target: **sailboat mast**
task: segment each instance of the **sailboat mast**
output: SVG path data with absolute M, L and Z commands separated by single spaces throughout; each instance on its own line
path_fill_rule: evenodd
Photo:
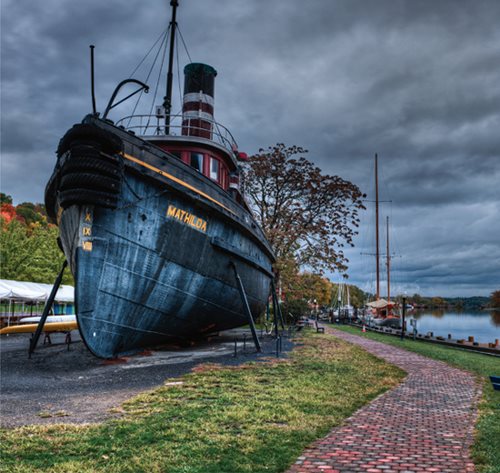
M 387 216 L 386 219 L 386 229 L 387 245 L 386 249 L 387 255 L 386 254 L 387 275 L 387 299 L 389 303 L 390 301 L 390 263 L 389 242 L 389 216 Z
M 173 66 L 174 52 L 176 29 L 176 10 L 178 6 L 178 0 L 171 0 L 170 4 L 172 7 L 172 15 L 170 25 L 170 40 L 169 57 L 167 77 L 167 81 L 166 94 L 164 102 L 165 114 L 165 134 L 168 135 L 170 126 L 170 117 L 172 105 L 172 96 L 173 74 Z
M 375 203 L 376 225 L 375 227 L 376 231 L 376 300 L 380 300 L 380 272 L 379 261 L 380 257 L 379 240 L 379 202 L 378 179 L 378 156 L 379 155 L 375 154 L 375 196 L 376 198 Z

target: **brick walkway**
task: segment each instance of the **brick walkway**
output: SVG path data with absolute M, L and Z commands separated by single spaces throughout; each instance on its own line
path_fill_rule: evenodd
M 290 469 L 288 473 L 309 473 L 313 472 L 332 473 L 358 472 L 379 473 L 418 473 L 422 472 L 463 473 L 475 472 L 469 453 L 477 411 L 476 406 L 481 394 L 480 388 L 471 374 L 451 367 L 446 364 L 395 347 L 337 330 L 326 329 L 331 333 L 344 340 L 361 346 L 374 355 L 402 368 L 409 374 L 402 384 L 377 398 L 354 414 L 341 426 L 334 429 L 324 438 L 312 444 Z

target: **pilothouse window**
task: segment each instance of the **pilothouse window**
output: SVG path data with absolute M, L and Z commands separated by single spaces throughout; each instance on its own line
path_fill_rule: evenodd
M 202 173 L 203 173 L 203 154 L 199 153 L 191 152 L 190 157 L 190 165 L 198 171 Z
M 218 182 L 219 181 L 220 165 L 218 160 L 214 158 L 210 157 L 210 178 Z

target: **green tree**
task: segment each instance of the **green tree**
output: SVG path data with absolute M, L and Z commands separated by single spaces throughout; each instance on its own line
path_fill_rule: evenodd
M 11 196 L 4 193 L 0 193 L 0 204 L 4 204 L 4 203 L 8 204 L 12 204 L 13 202 L 13 200 Z
M 0 275 L 2 279 L 19 280 L 30 280 L 25 278 L 30 269 L 31 259 L 35 249 L 36 242 L 28 236 L 27 227 L 17 220 L 13 218 L 8 224 L 5 219 L 0 217 L 1 222 L 0 237 Z
M 20 204 L 16 207 L 16 211 L 17 215 L 23 218 L 25 222 L 28 226 L 33 223 L 39 223 L 47 226 L 47 220 L 46 216 L 41 212 L 44 207 L 39 204 L 34 204 L 29 202 L 25 202 Z
M 0 231 L 0 275 L 2 279 L 48 283 L 53 283 L 61 267 L 65 257 L 57 245 L 58 229 L 52 225 L 44 226 L 38 223 L 27 226 L 15 219 L 7 223 L 2 218 L 2 227 Z M 63 284 L 73 284 L 73 278 L 68 270 L 63 279 Z
M 288 300 L 288 298 L 282 308 L 283 313 L 286 320 L 293 323 L 297 322 L 298 318 L 309 313 L 310 311 L 308 302 L 304 299 L 294 299 Z
M 367 301 L 367 297 L 363 290 L 362 290 L 356 286 L 352 285 L 349 285 L 350 295 L 350 301 L 352 306 L 360 308 L 364 306 L 365 302 Z
M 65 257 L 58 245 L 57 240 L 59 233 L 58 229 L 55 225 L 43 226 L 35 223 L 31 238 L 35 241 L 35 249 L 32 258 L 32 263 L 33 267 L 29 274 L 30 280 L 40 282 L 53 283 L 65 259 Z M 68 269 L 63 278 L 62 284 L 74 284 L 72 276 Z

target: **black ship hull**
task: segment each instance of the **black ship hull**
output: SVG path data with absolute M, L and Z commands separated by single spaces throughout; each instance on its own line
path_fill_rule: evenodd
M 243 283 L 253 318 L 262 313 L 267 302 L 272 275 L 273 254 L 260 229 L 247 209 L 231 198 L 229 194 L 197 171 L 148 142 L 97 118 L 89 116 L 62 140 L 58 151 L 59 159 L 46 191 L 46 200 L 49 213 L 59 224 L 61 244 L 75 279 L 77 320 L 82 337 L 91 352 L 100 357 L 109 358 L 175 340 L 190 340 L 211 333 L 248 324 L 232 266 L 237 269 Z

